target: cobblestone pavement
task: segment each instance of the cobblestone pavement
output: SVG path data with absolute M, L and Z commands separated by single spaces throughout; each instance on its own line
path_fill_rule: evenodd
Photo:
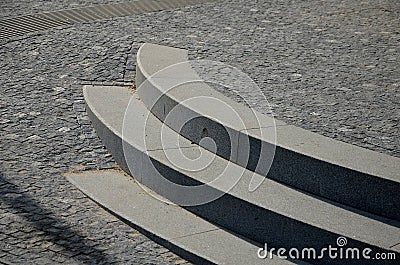
M 125 80 L 132 82 L 133 61 L 126 58 L 131 52 L 133 37 L 109 36 L 110 32 L 103 31 L 100 23 L 93 26 L 89 24 L 30 35 L 22 39 L 0 44 L 1 61 L 0 66 L 0 158 L 0 263 L 25 264 L 188 264 L 184 260 L 149 239 L 103 210 L 74 187 L 62 176 L 63 172 L 115 168 L 116 165 L 95 134 L 86 115 L 83 102 L 81 79 L 106 80 L 123 81 L 125 72 L 130 77 Z M 91 31 L 101 32 L 101 37 L 90 40 L 96 33 Z M 89 35 L 85 37 L 87 30 Z
M 111 0 L 81 0 L 77 1 L 61 0 L 53 1 L 55 0 L 29 0 L 19 1 L 1 0 L 0 3 L 1 7 L 1 11 L 0 18 L 5 18 L 23 15 L 45 12 L 67 9 L 84 7 L 94 5 L 103 4 L 107 4 L 115 2 L 124 2 L 123 0 L 119 1 Z
M 156 244 L 101 209 L 65 180 L 61 173 L 69 171 L 107 169 L 116 167 L 114 162 L 93 131 L 84 109 L 81 84 L 90 83 L 121 84 L 129 85 L 133 83 L 135 55 L 142 42 L 149 42 L 189 49 L 192 58 L 205 58 L 225 62 L 240 69 L 250 75 L 260 87 L 270 102 L 277 117 L 291 123 L 340 140 L 399 157 L 399 90 L 400 82 L 399 51 L 400 5 L 398 1 L 264 1 L 233 0 L 171 10 L 63 27 L 0 42 L 0 158 L 0 260 L 20 264 L 44 264 L 48 263 L 83 264 L 118 263 L 139 264 L 172 264 L 185 262 L 170 252 Z M 25 9 L 27 13 L 52 9 L 37 9 L 33 1 L 25 1 Z M 9 10 L 22 4 L 3 0 Z M 67 1 L 61 1 L 53 8 L 70 8 Z M 103 2 L 99 1 L 81 1 L 82 5 Z M 263 110 L 264 105 L 254 101 L 257 108 Z M 246 90 L 239 93 L 246 98 Z M 233 92 L 225 91 L 231 97 Z

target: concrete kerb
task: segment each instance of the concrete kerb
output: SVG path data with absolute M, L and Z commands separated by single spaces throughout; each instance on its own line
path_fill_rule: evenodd
M 236 163 L 260 174 L 297 188 L 337 202 L 369 212 L 394 219 L 400 221 L 400 174 L 400 159 L 354 146 L 319 135 L 306 130 L 277 121 L 275 127 L 270 117 L 255 112 L 260 124 L 247 123 L 245 128 L 230 126 L 220 119 L 221 124 L 215 119 L 204 119 L 199 122 L 194 121 L 184 131 L 172 123 L 166 124 L 190 140 L 198 144 L 205 127 L 208 131 L 220 126 L 226 130 L 232 129 L 228 135 L 237 134 L 239 139 L 236 147 L 238 156 L 226 156 L 232 153 L 224 151 L 217 154 Z M 188 80 L 201 80 L 189 64 L 186 50 L 151 44 L 143 44 L 137 54 L 137 73 L 136 80 L 140 97 L 153 114 L 163 121 L 171 110 L 179 105 L 181 115 L 194 112 L 200 114 L 204 111 L 201 107 L 182 103 L 189 98 L 202 96 L 213 97 L 228 103 L 241 113 L 246 113 L 246 107 L 230 100 L 204 83 L 198 83 L 194 86 L 186 84 L 177 89 L 168 89 Z M 274 143 L 270 137 L 271 133 L 271 127 L 277 128 L 276 149 L 273 159 L 272 166 L 264 166 L 263 161 L 271 159 L 269 150 Z M 218 139 L 220 143 L 226 142 L 220 130 L 214 134 L 207 137 Z M 218 113 L 218 109 L 208 106 L 208 113 Z M 249 146 L 241 146 L 242 141 L 249 142 Z M 241 150 L 250 149 L 249 155 Z M 177 64 L 182 67 L 169 67 Z M 260 131 L 264 132 L 261 137 Z

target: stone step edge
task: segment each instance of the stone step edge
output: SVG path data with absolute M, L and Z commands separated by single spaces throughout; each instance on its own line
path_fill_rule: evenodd
M 256 264 L 263 261 L 256 256 L 261 245 L 252 244 L 250 240 L 239 237 L 214 225 L 176 205 L 165 203 L 165 198 L 161 201 L 157 199 L 147 190 L 132 178 L 117 170 L 100 171 L 64 174 L 67 179 L 91 199 L 111 213 L 151 239 L 190 261 L 196 264 Z M 308 264 L 297 261 L 293 263 L 287 260 L 283 260 L 272 254 L 273 264 Z
M 239 134 L 237 150 L 250 150 L 250 158 L 243 154 L 244 159 L 240 159 L 240 151 L 236 157 L 221 156 L 251 170 L 291 186 L 346 205 L 400 221 L 400 191 L 400 159 L 345 143 L 278 121 L 274 122 L 269 117 L 255 112 L 255 116 L 262 119 L 259 128 L 248 129 L 235 128 L 220 121 L 209 119 L 208 124 L 195 124 L 186 131 L 182 132 L 179 124 L 170 123 L 166 124 L 190 140 L 198 143 L 205 128 L 210 132 L 216 127 L 221 125 L 232 134 Z M 177 113 L 184 113 L 181 115 L 203 114 L 190 105 L 181 102 L 191 96 L 185 94 L 185 89 L 173 94 L 173 90 L 166 91 L 163 85 L 171 87 L 192 79 L 200 79 L 193 69 L 187 69 L 190 65 L 186 63 L 188 59 L 186 50 L 145 43 L 140 48 L 137 55 L 136 85 L 141 99 L 156 117 L 164 121 L 170 110 L 177 105 L 181 106 Z M 220 99 L 236 108 L 240 108 L 240 112 L 246 112 L 246 108 L 231 100 L 203 83 L 199 85 L 193 91 L 189 85 L 186 89 L 192 93 L 208 95 Z M 274 159 L 271 168 L 258 163 L 259 159 L 270 158 L 268 154 L 263 155 L 263 150 L 267 150 L 271 145 L 271 139 L 259 137 L 260 131 L 265 131 L 264 135 L 273 134 L 273 126 L 276 125 L 276 149 Z M 240 145 L 241 139 L 249 139 L 249 144 Z M 179 73 L 168 67 L 177 64 Z M 217 132 L 214 138 L 222 138 L 221 133 Z M 225 147 L 233 141 L 227 138 Z M 218 113 L 217 109 L 211 111 L 211 113 Z
M 363 217 L 346 210 L 342 210 L 336 206 L 332 206 L 328 203 L 316 201 L 314 197 L 303 198 L 304 194 L 298 192 L 288 192 L 298 194 L 291 197 L 301 195 L 303 201 L 314 200 L 318 205 L 323 204 L 321 213 L 318 209 L 318 214 L 303 216 L 308 207 L 304 208 L 304 211 L 293 210 L 300 207 L 292 207 L 292 215 L 300 215 L 296 220 L 291 214 L 286 213 L 286 203 L 280 204 L 283 208 L 272 208 L 276 210 L 268 210 L 271 206 L 267 206 L 261 214 L 262 208 L 257 208 L 266 203 L 260 201 L 253 205 L 254 198 L 247 202 L 234 197 L 237 194 L 244 193 L 239 190 L 223 200 L 218 200 L 210 206 L 221 210 L 206 212 L 209 208 L 205 211 L 200 208 L 189 209 L 189 210 L 214 222 L 223 227 L 239 233 L 258 242 L 265 242 L 266 238 L 255 232 L 246 225 L 243 228 L 243 223 L 234 222 L 224 220 L 220 221 L 220 211 L 226 211 L 229 205 L 242 205 L 246 207 L 250 206 L 255 209 L 258 213 L 249 213 L 255 215 L 254 217 L 267 215 L 271 215 L 275 218 L 282 218 L 288 221 L 294 222 L 296 228 L 295 231 L 301 231 L 305 229 L 312 231 L 313 239 L 318 246 L 335 241 L 340 234 L 349 237 L 349 243 L 359 245 L 367 245 L 385 249 L 389 248 L 398 241 L 393 238 L 398 230 L 388 224 L 383 224 L 367 217 Z M 134 138 L 138 143 L 133 143 L 132 147 L 129 151 L 128 157 L 136 159 L 138 164 L 144 165 L 145 168 L 135 169 L 133 173 L 126 164 L 121 141 L 123 117 L 126 113 L 126 109 L 130 100 L 141 101 L 134 96 L 125 88 L 85 86 L 84 93 L 88 114 L 97 133 L 120 166 L 127 172 L 137 177 L 139 181 L 159 193 L 164 187 L 156 182 L 150 183 L 148 178 L 143 183 L 145 176 L 152 176 L 158 173 L 146 165 L 150 162 L 143 163 L 142 158 L 143 154 L 134 148 L 140 148 L 138 144 L 143 136 L 139 135 L 140 132 L 134 134 Z M 158 150 L 150 152 L 155 158 L 151 163 L 157 163 L 165 169 L 171 170 L 169 176 L 191 179 L 173 168 L 168 168 L 167 161 L 156 161 L 158 153 L 164 150 L 156 148 Z M 282 243 L 293 247 L 293 233 L 284 233 L 282 238 L 282 233 L 277 233 L 280 231 L 277 227 L 277 232 L 274 236 L 278 236 Z M 141 107 L 135 111 L 134 118 L 139 120 L 132 124 L 140 124 L 141 114 L 148 111 L 142 103 L 140 103 Z M 327 224 L 332 222 L 332 219 L 338 219 L 337 214 L 343 215 L 344 220 L 340 221 L 340 225 L 333 226 Z M 266 179 L 265 182 L 269 182 L 264 187 L 271 187 L 274 189 L 283 185 L 274 183 L 274 181 Z M 316 215 L 330 216 L 328 223 L 320 223 L 323 217 L 315 219 Z M 239 208 L 234 210 L 232 218 L 241 212 Z M 259 217 L 259 221 L 268 223 L 270 219 Z M 373 238 L 369 235 L 364 235 L 366 231 L 374 231 Z M 272 197 L 266 201 L 283 200 L 278 197 Z M 159 126 L 163 124 L 153 116 L 152 120 L 157 122 Z M 228 213 L 233 213 L 231 208 L 228 212 L 221 213 L 223 217 Z M 303 239 L 295 241 L 300 244 L 304 244 Z M 276 243 L 273 238 L 269 238 L 267 241 Z M 130 139 L 123 139 L 131 145 Z M 387 229 L 394 230 L 389 233 L 385 232 Z M 356 226 L 355 228 L 353 218 L 356 218 Z M 316 210 L 316 204 L 311 209 Z M 224 159 L 216 157 L 217 160 L 224 160 Z M 297 196 L 295 200 L 293 202 L 299 201 Z M 206 172 L 205 175 L 213 175 Z M 386 239 L 390 235 L 391 240 Z M 364 223 L 369 224 L 366 228 Z M 344 225 L 345 220 L 348 225 Z M 236 165 L 237 169 L 241 167 Z M 232 201 L 236 200 L 238 204 Z M 376 238 L 382 238 L 377 241 Z M 282 196 L 281 192 L 278 196 Z M 350 231 L 347 227 L 351 227 Z M 379 231 L 377 235 L 375 231 Z M 299 239 L 299 235 L 295 238 Z M 289 191 L 291 189 L 285 188 Z M 383 237 L 378 235 L 385 235 Z

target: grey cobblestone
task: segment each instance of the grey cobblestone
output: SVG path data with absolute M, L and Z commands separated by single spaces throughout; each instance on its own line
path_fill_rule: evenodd
M 32 14 L 37 13 L 52 11 L 66 9 L 76 8 L 93 5 L 102 4 L 107 4 L 115 2 L 115 0 L 84 0 L 76 1 L 60 0 L 56 1 L 50 0 L 29 0 L 19 1 L 16 3 L 13 1 L 2 0 L 0 3 L 2 11 L 0 15 L 0 19 L 8 17 L 12 17 L 20 15 Z M 123 2 L 122 0 L 118 2 Z
M 142 42 L 151 42 L 188 49 L 192 59 L 204 58 L 224 62 L 242 70 L 255 80 L 272 106 L 275 115 L 285 121 L 340 140 L 399 157 L 399 68 L 399 1 L 255 1 L 233 0 L 108 20 L 74 25 L 0 42 L 0 158 L 0 259 L 17 264 L 92 264 L 168 264 L 181 263 L 180 259 L 104 211 L 65 180 L 61 173 L 69 171 L 95 170 L 114 168 L 115 164 L 91 127 L 84 108 L 82 84 L 134 85 L 135 55 Z M 34 12 L 72 7 L 65 0 L 47 5 L 42 1 L 2 1 L 8 3 L 2 16 L 10 16 L 13 8 L 19 12 Z M 228 95 L 237 99 L 237 95 L 232 91 L 222 90 Z M 256 102 L 256 107 L 265 112 L 264 103 Z M 243 98 L 250 97 L 245 89 L 239 93 Z M 79 1 L 83 5 L 103 1 Z
M 399 143 L 398 139 L 399 123 L 398 85 L 400 78 L 398 63 L 398 47 L 399 33 L 391 30 L 400 26 L 399 18 L 389 10 L 399 10 L 399 4 L 395 1 L 370 1 L 361 5 L 359 1 L 336 4 L 314 4 L 319 1 L 308 1 L 288 4 L 272 1 L 243 1 L 236 0 L 209 4 L 93 23 L 79 25 L 53 33 L 68 42 L 70 55 L 62 57 L 67 68 L 82 84 L 133 85 L 135 54 L 141 42 L 152 42 L 189 49 L 192 59 L 204 58 L 226 62 L 246 72 L 259 86 L 268 100 L 276 117 L 296 125 L 336 139 L 399 157 Z M 249 98 L 259 110 L 265 111 L 266 103 L 252 98 L 244 86 L 239 93 L 240 97 Z M 79 34 L 99 41 L 80 49 Z M 232 92 L 225 90 L 226 94 L 238 99 Z M 376 61 L 376 67 L 372 67 L 368 62 Z M 46 43 L 56 45 L 57 39 Z M 71 75 L 60 74 L 64 79 Z M 79 63 L 69 65 L 74 59 Z M 221 12 L 222 7 L 230 12 Z M 232 34 L 241 37 L 232 39 Z
M 116 168 L 114 162 L 95 134 L 86 115 L 81 89 L 81 81 L 85 78 L 101 82 L 118 80 L 132 82 L 132 78 L 124 80 L 125 65 L 131 48 L 132 39 L 124 45 L 112 39 L 106 40 L 102 48 L 96 48 L 95 42 L 82 46 L 83 38 L 76 39 L 71 34 L 72 49 L 63 51 L 68 46 L 55 31 L 56 35 L 39 35 L 1 45 L 0 51 L 6 57 L 1 63 L 1 116 L 0 147 L 1 151 L 0 184 L 0 256 L 2 260 L 16 264 L 138 264 L 172 264 L 183 259 L 165 260 L 158 251 L 159 246 L 103 210 L 74 188 L 61 174 L 67 171 Z M 131 233 L 139 236 L 130 237 Z M 148 240 L 148 245 L 141 245 Z M 104 65 L 97 67 L 99 63 Z

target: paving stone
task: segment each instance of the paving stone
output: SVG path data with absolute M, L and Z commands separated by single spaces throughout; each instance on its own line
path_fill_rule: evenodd
M 400 157 L 398 136 L 400 109 L 397 102 L 400 83 L 398 42 L 399 34 L 392 29 L 400 28 L 400 24 L 395 12 L 400 7 L 396 1 L 332 1 L 328 2 L 302 1 L 225 0 L 197 6 L 82 24 L 35 33 L 6 41 L 0 41 L 0 88 L 0 158 L 0 257 L 5 261 L 36 264 L 81 264 L 86 253 L 76 253 L 70 249 L 86 251 L 91 260 L 108 263 L 153 264 L 174 264 L 175 260 L 166 261 L 159 253 L 159 246 L 143 236 L 133 237 L 128 235 L 139 233 L 118 220 L 108 221 L 111 217 L 67 182 L 61 174 L 67 171 L 113 168 L 114 164 L 94 132 L 86 115 L 82 95 L 82 83 L 103 83 L 116 84 L 133 81 L 136 51 L 144 41 L 188 49 L 192 59 L 207 59 L 225 62 L 249 74 L 267 98 L 275 115 L 284 121 L 336 139 L 395 156 Z M 98 4 L 117 2 L 109 0 L 61 1 L 2 1 L 2 17 Z M 16 248 L 1 241 L 8 237 L 10 224 L 14 222 L 9 213 L 19 216 L 23 221 L 15 222 L 13 237 L 35 245 L 19 258 L 10 254 Z M 245 88 L 239 92 L 241 97 L 246 98 L 259 110 L 266 111 L 265 103 L 251 97 Z M 59 252 L 55 252 L 41 244 L 47 241 L 63 243 Z M 237 92 L 223 89 L 223 93 L 237 100 Z M 97 244 L 87 243 L 86 237 L 91 237 Z M 51 230 L 50 225 L 59 229 Z M 64 203 L 65 198 L 72 199 Z M 344 131 L 339 128 L 350 128 Z

